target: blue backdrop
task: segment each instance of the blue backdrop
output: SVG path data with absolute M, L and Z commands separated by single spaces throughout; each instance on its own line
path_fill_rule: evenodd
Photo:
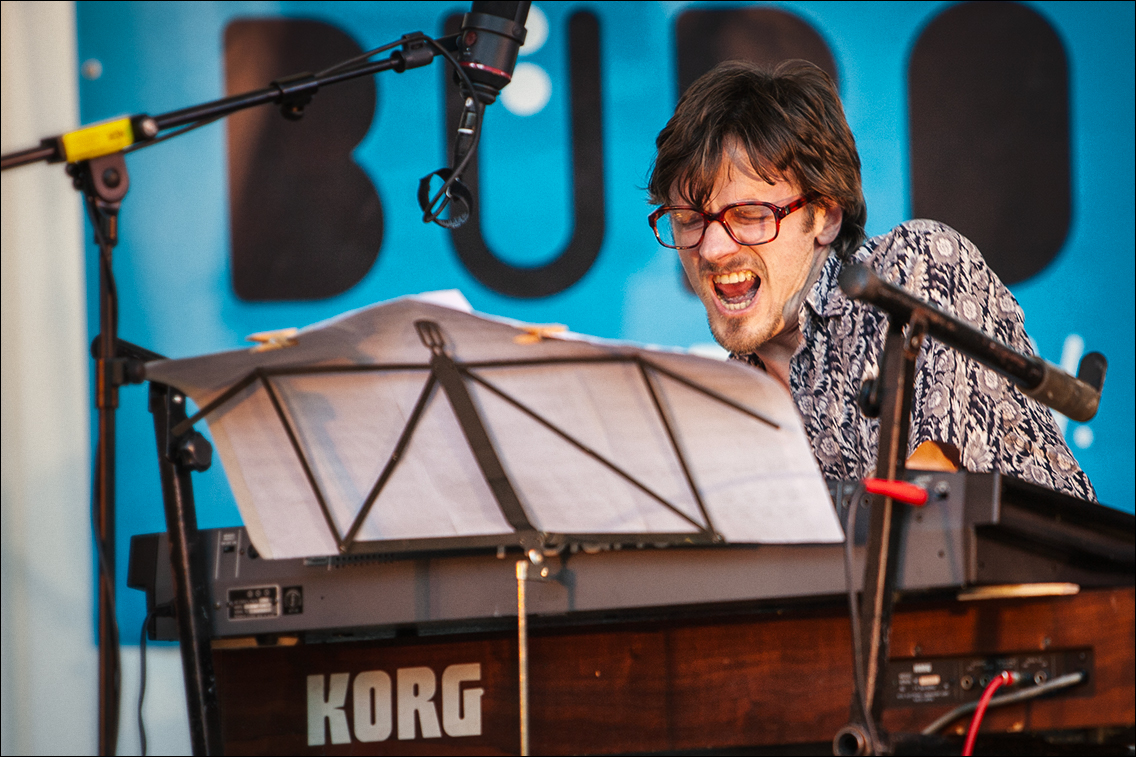
M 309 323 L 402 294 L 453 287 L 461 289 L 477 310 L 531 321 L 565 323 L 577 331 L 656 344 L 687 346 L 711 342 L 701 304 L 681 284 L 673 254 L 657 246 L 646 224 L 645 182 L 656 136 L 677 100 L 675 23 L 679 14 L 702 3 L 537 3 L 549 29 L 546 41 L 521 56 L 537 86 L 545 73 L 550 95 L 542 108 L 539 85 L 511 105 L 498 103 L 487 110 L 481 157 L 482 228 L 487 242 L 511 264 L 533 266 L 553 258 L 573 233 L 566 24 L 570 14 L 584 8 L 599 17 L 606 228 L 597 261 L 580 281 L 555 296 L 520 300 L 486 289 L 462 266 L 448 232 L 422 222 L 414 197 L 419 177 L 447 163 L 439 67 L 377 77 L 377 102 L 370 130 L 352 154 L 379 194 L 385 223 L 376 263 L 358 283 L 339 296 L 308 302 L 248 302 L 237 298 L 231 282 L 225 125 L 216 124 L 128 157 L 132 186 L 123 208 L 115 269 L 119 286 L 121 337 L 175 358 L 239 347 L 248 333 Z M 1110 367 L 1099 415 L 1089 424 L 1067 423 L 1069 444 L 1108 505 L 1133 511 L 1134 132 L 1133 3 L 1029 3 L 1057 31 L 1069 62 L 1072 220 L 1063 249 L 1041 273 L 1010 287 L 1026 311 L 1027 327 L 1041 355 L 1054 362 L 1079 354 L 1078 341 L 1109 356 Z M 233 19 L 259 17 L 313 18 L 340 27 L 366 50 L 416 30 L 439 35 L 446 16 L 467 11 L 468 3 L 99 2 L 78 4 L 81 119 L 85 123 L 134 112 L 161 113 L 225 95 L 223 31 Z M 906 73 L 917 35 L 950 3 L 783 3 L 771 5 L 806 20 L 832 50 L 848 117 L 863 159 L 869 235 L 885 232 L 911 215 Z M 143 387 L 122 391 L 119 439 L 118 566 L 124 577 L 129 535 L 164 530 L 152 427 Z M 201 527 L 220 527 L 241 522 L 220 465 L 194 479 Z M 142 595 L 119 584 L 119 613 L 124 629 L 137 628 L 143 616 Z M 93 249 L 88 251 L 89 323 L 97 330 L 97 274 Z

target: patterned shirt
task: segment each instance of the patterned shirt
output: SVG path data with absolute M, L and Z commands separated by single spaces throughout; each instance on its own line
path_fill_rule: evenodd
M 1007 379 L 933 338 L 927 337 L 917 358 L 908 454 L 926 440 L 952 443 L 960 450 L 963 468 L 976 472 L 996 471 L 1095 502 L 1095 491 L 1070 452 L 1049 410 L 1020 392 Z M 864 377 L 877 375 L 877 365 L 887 328 L 888 315 L 868 304 L 847 299 L 836 282 L 844 264 L 838 256 L 830 255 L 799 313 L 802 344 L 790 362 L 790 386 L 824 477 L 855 480 L 875 474 L 880 420 L 865 417 L 856 401 Z M 850 262 L 866 265 L 887 280 L 1021 352 L 1034 354 L 1024 328 L 1023 310 L 969 240 L 947 226 L 928 220 L 913 220 L 868 241 L 855 251 Z M 763 368 L 756 355 L 733 356 Z

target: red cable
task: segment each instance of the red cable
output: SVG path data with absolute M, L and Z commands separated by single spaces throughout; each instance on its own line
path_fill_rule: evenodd
M 979 728 L 986 709 L 996 690 L 1002 685 L 1016 683 L 1020 678 L 1020 674 L 1003 670 L 987 685 L 982 694 L 972 719 L 966 738 L 962 752 L 963 757 L 970 757 Z

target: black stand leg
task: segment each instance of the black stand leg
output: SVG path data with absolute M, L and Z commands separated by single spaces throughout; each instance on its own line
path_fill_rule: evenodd
M 116 544 L 115 513 L 115 427 L 118 394 L 117 387 L 106 386 L 106 360 L 101 357 L 96 360 L 96 398 L 98 430 L 98 442 L 96 454 L 96 502 L 95 527 L 101 566 L 98 585 L 98 624 L 99 668 L 98 686 L 99 720 L 99 755 L 115 755 L 117 745 L 120 701 L 120 682 L 119 649 L 114 596 L 116 571 L 115 548 Z M 100 343 L 101 355 L 113 354 L 113 347 L 109 351 Z M 101 319 L 106 334 L 105 314 Z
M 198 530 L 190 472 L 208 468 L 211 461 L 211 448 L 205 438 L 192 429 L 179 438 L 171 435 L 171 429 L 186 418 L 184 394 L 163 384 L 150 383 L 150 409 L 154 416 L 160 472 L 175 594 L 175 604 L 183 666 L 192 746 L 194 755 L 218 755 L 223 753 L 220 715 L 212 659 L 209 597 L 206 588 L 206 559 Z

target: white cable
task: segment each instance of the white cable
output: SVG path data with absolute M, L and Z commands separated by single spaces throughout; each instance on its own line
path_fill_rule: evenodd
M 1048 682 L 992 698 L 987 706 L 991 708 L 1031 699 L 1053 691 L 1073 686 L 1085 680 L 1088 676 L 1082 671 L 1077 671 L 1054 679 Z M 978 700 L 958 706 L 920 731 L 922 735 L 934 735 L 944 727 L 960 717 L 973 711 L 977 708 Z

